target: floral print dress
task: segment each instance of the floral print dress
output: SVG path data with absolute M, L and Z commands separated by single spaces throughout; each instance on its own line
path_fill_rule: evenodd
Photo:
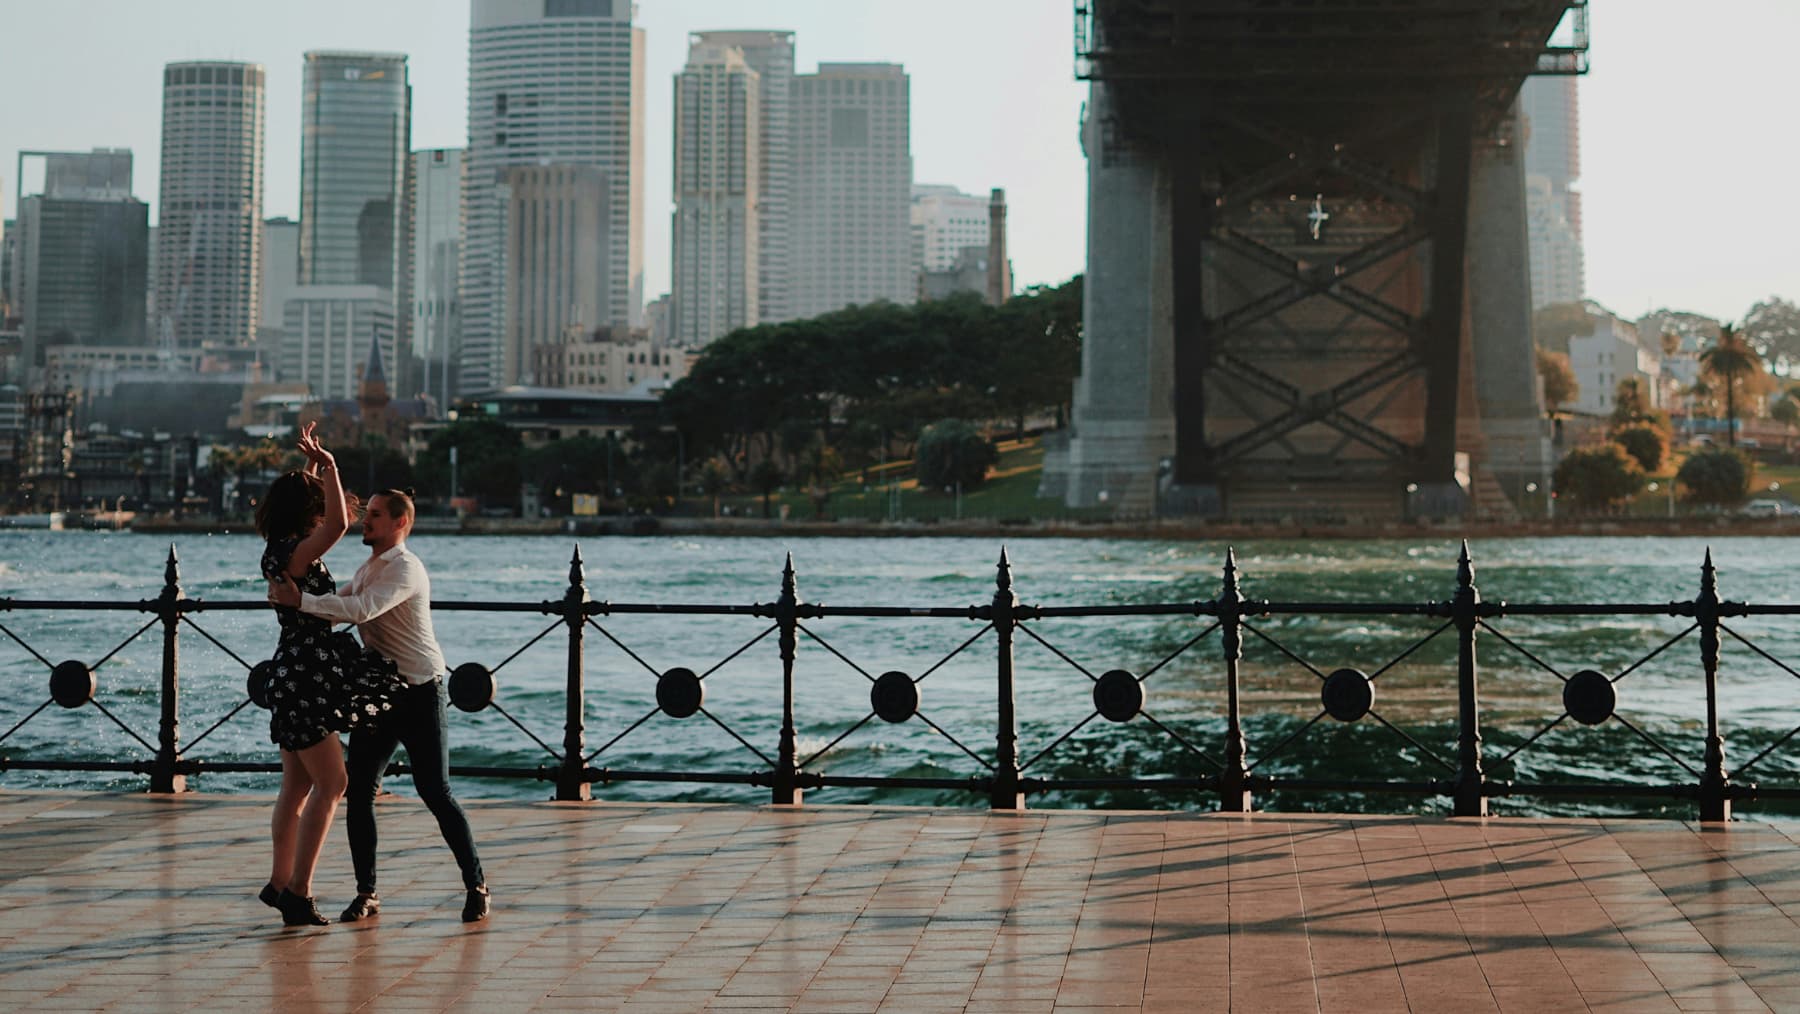
M 287 607 L 276 607 L 281 630 L 268 689 L 271 718 L 271 739 L 283 749 L 297 751 L 314 745 L 333 732 L 347 732 L 370 723 L 392 709 L 405 685 L 391 661 L 363 648 L 352 633 L 334 630 L 331 622 Z M 284 572 L 300 539 L 270 540 L 261 561 L 262 574 L 271 580 Z M 320 596 L 335 593 L 335 582 L 321 561 L 314 561 L 297 584 L 303 592 Z

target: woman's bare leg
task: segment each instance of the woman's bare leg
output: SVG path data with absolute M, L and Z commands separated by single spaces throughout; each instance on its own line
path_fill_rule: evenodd
M 278 889 L 288 884 L 294 870 L 296 832 L 302 808 L 313 782 L 299 756 L 292 751 L 281 750 L 282 776 L 281 784 L 271 819 L 272 865 L 268 883 Z
M 312 782 L 312 787 L 300 812 L 292 873 L 286 888 L 299 897 L 313 897 L 312 879 L 324 840 L 333 822 L 338 804 L 344 793 L 347 781 L 341 745 L 337 733 L 332 733 L 319 743 L 298 752 L 298 756 Z

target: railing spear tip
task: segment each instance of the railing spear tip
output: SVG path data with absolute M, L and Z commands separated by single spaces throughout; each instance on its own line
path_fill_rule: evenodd
M 1468 540 L 1465 538 L 1461 540 L 1459 556 L 1459 562 L 1472 562 Z

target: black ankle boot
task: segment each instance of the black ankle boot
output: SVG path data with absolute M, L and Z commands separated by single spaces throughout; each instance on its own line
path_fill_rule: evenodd
M 331 922 L 317 910 L 313 898 L 296 895 L 284 888 L 278 897 L 276 906 L 281 912 L 284 926 L 302 926 L 306 925 L 323 926 Z
M 265 905 L 274 908 L 279 908 L 278 903 L 281 892 L 271 883 L 265 885 L 259 893 L 258 900 Z

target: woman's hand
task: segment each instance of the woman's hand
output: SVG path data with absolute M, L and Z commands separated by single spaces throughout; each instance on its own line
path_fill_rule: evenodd
M 309 465 L 316 466 L 318 471 L 335 470 L 335 456 L 323 447 L 314 434 L 316 423 L 310 422 L 303 426 L 297 442 L 299 451 L 308 459 Z

